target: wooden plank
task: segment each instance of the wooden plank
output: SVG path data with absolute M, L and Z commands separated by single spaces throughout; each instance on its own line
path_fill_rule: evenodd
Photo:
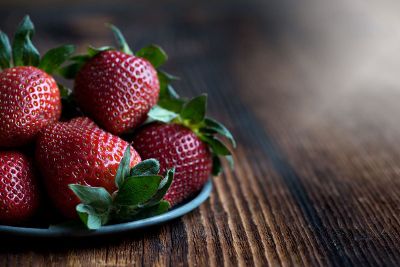
M 362 90 L 358 88 L 363 81 L 353 69 L 360 67 L 357 56 L 343 59 L 341 50 L 336 47 L 313 47 L 312 52 L 303 46 L 303 40 L 287 40 L 278 44 L 279 49 L 266 45 L 267 40 L 256 32 L 243 31 L 238 33 L 242 41 L 237 49 L 251 51 L 244 60 L 234 59 L 236 82 L 247 90 L 240 90 L 242 98 L 255 112 L 261 121 L 267 137 L 272 143 L 265 149 L 278 164 L 275 168 L 279 171 L 290 187 L 308 221 L 314 222 L 313 233 L 318 234 L 318 239 L 328 241 L 324 246 L 324 250 L 335 249 L 334 259 L 330 258 L 331 263 L 341 265 L 396 265 L 399 261 L 398 233 L 399 221 L 398 213 L 399 207 L 399 180 L 395 178 L 398 164 L 398 148 L 395 137 L 399 130 L 397 121 L 398 107 L 394 99 L 399 99 L 398 93 L 386 85 L 385 80 L 373 85 L 382 89 L 362 85 Z M 393 70 L 387 69 L 384 61 L 376 61 L 370 68 L 375 72 L 368 72 L 372 77 L 381 75 L 379 68 L 385 69 L 387 76 L 391 77 Z M 311 61 L 317 50 L 321 53 L 320 49 L 326 53 L 324 62 L 319 64 Z M 261 75 L 254 75 L 261 69 L 274 79 L 267 80 Z M 349 36 L 339 36 L 348 39 L 362 47 L 359 40 Z M 377 27 L 366 18 L 364 26 Z M 392 86 L 399 86 L 399 80 L 390 80 Z M 331 25 L 318 26 L 329 32 Z M 343 35 L 352 35 L 351 30 L 343 30 Z M 391 61 L 399 62 L 399 57 L 391 57 Z M 368 54 L 369 57 L 375 58 L 382 55 Z M 366 46 L 367 51 L 378 52 Z M 340 60 L 345 60 L 348 66 L 344 65 Z M 263 93 L 268 91 L 268 97 Z M 278 50 L 271 53 L 272 49 Z M 284 166 L 280 166 L 283 160 Z

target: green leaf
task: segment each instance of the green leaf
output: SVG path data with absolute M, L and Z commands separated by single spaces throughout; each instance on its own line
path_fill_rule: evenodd
M 51 74 L 59 68 L 73 53 L 75 49 L 73 45 L 64 45 L 50 50 L 43 56 L 41 61 L 40 62 L 38 67 L 48 73 Z
M 108 222 L 109 218 L 110 211 L 112 206 L 112 200 L 111 196 L 104 188 L 100 187 L 95 187 L 85 186 L 77 184 L 70 184 L 69 187 L 74 193 L 81 201 L 81 203 L 77 205 L 76 210 L 82 222 L 90 229 L 97 229 Z
M 166 89 L 167 95 L 168 93 L 169 98 L 176 99 L 180 98 L 179 97 L 179 96 L 173 87 L 169 84 L 168 84 Z
M 101 187 L 95 187 L 87 186 L 76 184 L 70 184 L 69 187 L 80 200 L 84 204 L 90 205 L 99 212 L 104 212 L 108 211 L 112 203 L 112 198 L 108 191 Z
M 183 107 L 185 102 L 183 99 L 177 98 L 159 98 L 158 105 L 160 107 L 175 113 L 179 114 L 181 111 Z
M 206 112 L 207 100 L 207 95 L 204 94 L 194 98 L 185 104 L 180 114 L 180 115 L 183 120 L 187 120 L 191 122 L 192 123 L 199 123 L 204 120 Z
M 201 139 L 209 145 L 211 149 L 214 154 L 224 156 L 231 155 L 231 153 L 229 150 L 219 139 L 215 137 L 205 136 L 200 136 Z
M 79 217 L 86 227 L 91 230 L 96 230 L 100 228 L 108 222 L 108 214 L 106 213 L 98 213 L 92 206 L 84 204 L 83 205 L 82 203 L 77 205 L 76 210 L 78 214 Z
M 167 61 L 168 57 L 166 53 L 160 46 L 152 44 L 143 48 L 136 52 L 136 56 L 141 57 L 147 59 L 156 69 Z
M 180 77 L 174 75 L 167 72 L 163 70 L 158 70 L 158 74 L 159 74 L 165 77 L 165 79 L 169 82 L 176 80 L 180 80 Z
M 115 181 L 117 188 L 121 188 L 125 180 L 125 178 L 129 176 L 130 172 L 130 166 L 131 156 L 130 145 L 128 145 L 125 151 L 118 168 L 117 171 L 115 178 Z
M 212 174 L 215 176 L 219 175 L 222 171 L 223 170 L 222 167 L 220 158 L 216 155 L 213 155 L 213 161 L 212 170 Z
M 76 55 L 71 57 L 70 60 L 70 61 L 77 62 L 87 62 L 90 58 L 91 60 L 91 56 L 87 54 L 79 54 L 81 55 Z M 88 49 L 89 51 L 89 48 Z
M 113 50 L 114 50 L 114 48 L 110 46 L 104 46 L 96 48 L 96 47 L 89 46 L 87 49 L 87 51 L 88 55 L 87 55 L 89 59 L 96 56 L 98 54 L 104 51 Z M 81 58 L 77 58 L 80 59 L 86 59 L 83 57 Z
M 165 188 L 165 194 L 168 188 L 171 184 L 172 183 L 175 172 L 175 167 L 172 168 L 167 170 L 167 171 L 164 176 L 164 177 L 160 183 L 159 188 L 159 190 L 163 189 L 164 190 Z
M 217 135 L 217 131 L 214 130 L 210 128 L 207 128 L 203 126 L 199 129 L 200 131 L 200 135 L 211 136 L 211 137 L 215 135 L 216 133 Z
M 8 37 L 4 32 L 0 31 L 0 65 L 1 69 L 5 69 L 11 67 L 11 47 L 10 42 Z
M 178 114 L 176 113 L 163 108 L 157 105 L 156 105 L 149 111 L 148 116 L 152 121 L 160 121 L 166 123 L 170 122 L 177 117 L 178 117 Z
M 232 134 L 231 133 L 224 125 L 217 121 L 210 118 L 205 118 L 204 122 L 206 130 L 207 129 L 212 130 L 226 137 L 232 144 L 235 149 L 236 146 L 236 142 Z
M 57 85 L 59 89 L 62 100 L 69 101 L 71 101 L 72 94 L 72 90 L 69 88 L 59 83 L 57 83 Z
M 119 223 L 122 222 L 134 221 L 135 220 L 135 216 L 143 209 L 138 207 L 138 205 L 116 205 L 115 208 L 114 213 L 113 211 L 112 221 L 115 222 Z
M 174 80 L 180 79 L 179 78 L 170 74 L 164 71 L 158 70 L 157 72 L 160 85 L 160 92 L 159 96 L 158 105 L 164 108 L 174 112 L 179 113 L 182 109 L 185 102 L 183 99 L 179 98 L 179 96 L 174 89 L 170 83 Z
M 180 77 L 176 76 L 165 71 L 158 69 L 157 72 L 159 79 L 163 80 L 159 82 L 162 82 L 169 83 L 173 81 L 180 80 Z
M 168 211 L 170 207 L 170 203 L 167 201 L 163 200 L 158 203 L 158 204 L 151 207 L 147 208 L 140 212 L 136 215 L 134 217 L 135 220 L 143 219 L 152 217 L 160 215 Z
M 40 57 L 39 53 L 36 48 L 32 45 L 31 38 L 34 33 L 34 27 L 29 17 L 30 16 L 25 16 L 20 24 L 14 37 L 13 46 L 12 48 L 14 65 L 19 66 L 25 65 L 36 66 L 39 64 Z
M 61 68 L 57 71 L 60 76 L 67 79 L 74 79 L 79 71 L 85 63 L 86 62 L 75 62 L 77 63 L 73 63 Z
M 143 161 L 134 166 L 131 170 L 130 173 L 131 176 L 141 176 L 156 175 L 158 174 L 160 169 L 160 165 L 158 161 L 155 159 L 147 159 Z
M 225 157 L 225 158 L 228 162 L 230 166 L 230 167 L 233 171 L 234 167 L 234 160 L 232 156 L 230 155 L 226 156 Z
M 140 204 L 145 202 L 155 195 L 158 189 L 159 185 L 161 181 L 161 176 L 151 175 L 153 176 L 132 176 L 125 179 L 125 181 L 118 191 L 118 193 L 115 197 L 115 201 L 116 205 L 125 206 L 136 206 Z
M 118 47 L 119 50 L 127 54 L 132 55 L 133 55 L 133 53 L 130 48 L 125 39 L 121 31 L 115 26 L 111 24 L 108 24 L 108 26 L 112 31 L 116 40 Z
M 172 184 L 175 172 L 175 168 L 172 168 L 167 171 L 164 178 L 162 180 L 159 185 L 159 187 L 155 195 L 148 201 L 143 204 L 143 206 L 148 207 L 154 206 L 155 205 L 159 203 L 164 197 L 171 185 Z
M 134 176 L 127 178 L 124 184 L 115 197 L 115 211 L 113 217 L 115 221 L 131 221 L 135 219 L 158 215 L 168 210 L 169 204 L 167 206 L 163 202 L 160 206 L 160 202 L 166 193 L 171 184 L 173 179 L 174 169 L 172 169 L 167 171 L 165 178 L 157 175 L 141 176 Z M 145 172 L 151 169 L 153 173 L 159 168 L 153 165 L 151 168 L 145 168 Z M 151 166 L 146 164 L 142 166 Z
M 158 70 L 157 73 L 160 85 L 160 97 L 161 99 L 168 98 L 179 98 L 178 94 L 175 91 L 172 87 L 173 86 L 169 86 L 172 81 L 177 80 L 180 78 L 175 76 L 174 76 L 164 71 L 160 70 Z

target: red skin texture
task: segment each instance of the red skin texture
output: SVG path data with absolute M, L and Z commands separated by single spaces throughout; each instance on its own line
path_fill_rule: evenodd
M 3 70 L 0 74 L 0 147 L 14 147 L 24 145 L 32 141 L 43 127 L 58 120 L 61 114 L 61 103 L 60 92 L 54 79 L 49 75 L 40 69 L 30 66 L 19 66 Z
M 1 151 L 0 154 L 0 223 L 5 224 L 16 224 L 27 220 L 35 214 L 39 206 L 39 193 L 36 178 L 34 175 L 31 161 L 23 154 L 19 152 Z
M 164 199 L 168 200 L 172 206 L 176 205 L 200 190 L 211 174 L 212 166 L 212 157 L 207 145 L 200 140 L 191 130 L 183 126 L 175 124 L 170 124 L 152 123 L 140 129 L 134 138 L 133 143 L 135 147 L 143 159 L 156 158 L 160 163 L 160 173 L 164 173 L 168 169 L 174 167 L 176 168 L 173 182 Z
M 80 108 L 106 130 L 117 135 L 128 131 L 138 126 L 146 120 L 148 111 L 157 103 L 160 88 L 156 70 L 147 60 L 117 51 L 106 51 L 98 54 L 84 65 L 77 75 L 74 87 L 75 96 Z
M 93 122 L 89 119 L 84 117 L 80 117 L 67 122 L 60 122 L 48 126 L 39 134 L 36 146 L 36 158 L 39 168 L 43 177 L 48 194 L 62 215 L 68 218 L 77 218 L 75 207 L 80 201 L 68 187 L 69 184 L 78 184 L 96 187 L 103 187 L 111 194 L 117 189 L 114 180 L 119 164 L 128 145 L 128 143 L 120 138 L 102 130 Z M 141 161 L 139 154 L 131 147 L 131 160 L 130 164 L 132 167 Z

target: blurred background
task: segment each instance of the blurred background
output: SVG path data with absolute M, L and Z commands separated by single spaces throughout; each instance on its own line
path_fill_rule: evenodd
M 24 14 L 30 14 L 38 32 L 33 41 L 42 52 L 53 46 L 70 42 L 78 45 L 78 51 L 83 52 L 89 44 L 96 46 L 107 45 L 113 42 L 112 34 L 103 24 L 107 22 L 117 25 L 125 35 L 132 48 L 136 50 L 149 43 L 159 44 L 166 50 L 170 58 L 164 69 L 183 78 L 174 85 L 178 92 L 186 96 L 193 96 L 206 91 L 209 95 L 209 110 L 212 115 L 232 129 L 239 142 L 235 157 L 237 166 L 234 172 L 226 171 L 224 179 L 214 179 L 215 189 L 209 203 L 202 207 L 203 213 L 222 221 L 216 228 L 228 227 L 226 221 L 233 220 L 232 228 L 239 233 L 247 227 L 256 233 L 247 221 L 253 218 L 263 231 L 260 237 L 273 240 L 263 232 L 270 228 L 285 237 L 276 239 L 278 249 L 288 250 L 287 255 L 316 253 L 324 264 L 327 257 L 324 251 L 332 251 L 331 261 L 339 261 L 338 266 L 344 266 L 340 260 L 348 255 L 354 255 L 354 266 L 361 266 L 367 258 L 374 265 L 374 253 L 381 252 L 376 258 L 391 261 L 393 267 L 399 254 L 400 174 L 400 124 L 400 1 L 392 0 L 258 0 L 182 1 L 75 0 L 63 1 L 37 0 L 0 0 L 0 29 L 11 35 Z M 198 217 L 183 217 L 184 225 L 177 230 L 190 229 L 198 222 Z M 256 212 L 239 218 L 238 211 L 247 213 L 249 209 Z M 307 246 L 308 237 L 316 241 L 315 246 Z M 244 257 L 249 255 L 247 247 L 243 244 Z
M 344 0 L 334 1 L 305 0 L 299 1 L 230 1 L 99 1 L 1 0 L 0 5 L 0 28 L 11 35 L 24 14 L 30 14 L 37 29 L 35 42 L 42 52 L 55 45 L 71 42 L 77 44 L 80 52 L 88 45 L 103 45 L 113 42 L 111 32 L 103 24 L 109 22 L 118 25 L 125 34 L 131 46 L 137 49 L 148 43 L 158 43 L 170 54 L 170 60 L 166 68 L 184 78 L 176 87 L 184 94 L 192 94 L 207 91 L 212 94 L 214 87 L 224 87 L 223 96 L 237 97 L 264 122 L 272 121 L 278 116 L 284 116 L 285 127 L 300 123 L 302 127 L 328 127 L 333 124 L 339 129 L 358 132 L 373 131 L 375 127 L 389 127 L 397 122 L 398 100 L 400 100 L 399 77 L 400 58 L 398 51 L 400 47 L 400 2 L 387 0 L 379 1 Z M 385 131 L 386 135 L 399 132 Z

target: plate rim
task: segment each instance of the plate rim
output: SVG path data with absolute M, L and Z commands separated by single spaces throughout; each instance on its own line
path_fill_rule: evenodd
M 188 202 L 160 215 L 148 218 L 130 222 L 104 226 L 97 230 L 89 230 L 85 229 L 79 230 L 59 227 L 49 228 L 35 228 L 0 225 L 0 235 L 4 234 L 16 236 L 35 237 L 79 237 L 98 236 L 122 233 L 148 227 L 166 222 L 180 217 L 199 207 L 210 195 L 213 187 L 211 177 L 202 188 L 198 195 Z

